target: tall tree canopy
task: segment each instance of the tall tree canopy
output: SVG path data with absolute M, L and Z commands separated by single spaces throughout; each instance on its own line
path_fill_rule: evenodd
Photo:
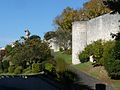
M 104 3 L 104 4 L 114 12 L 111 13 L 116 13 L 116 12 L 120 13 L 120 0 L 105 0 Z
M 54 23 L 57 28 L 58 30 L 58 28 L 62 30 L 66 30 L 71 32 L 72 26 L 72 22 L 79 20 L 79 15 L 78 10 L 74 10 L 73 8 L 68 7 L 66 8 L 65 8 L 61 14 L 62 15 L 57 16 L 54 21 Z
M 83 8 L 83 12 L 85 16 L 89 19 L 91 19 L 99 16 L 110 12 L 110 9 L 105 6 L 103 2 L 105 0 L 90 0 L 90 1 L 85 3 Z
M 17 40 L 14 45 L 16 46 L 13 47 L 7 46 L 7 52 L 9 56 L 10 54 L 11 58 L 11 62 L 15 65 L 23 66 L 23 67 L 27 66 L 26 63 L 26 62 L 30 64 L 34 63 L 32 62 L 37 62 L 42 63 L 42 62 L 47 60 L 52 57 L 51 54 L 51 52 L 49 46 L 46 42 L 42 41 L 40 37 L 36 35 L 33 35 L 31 36 L 27 39 L 25 41 L 21 42 L 21 40 Z
M 68 46 L 68 43 L 71 48 L 72 44 L 72 22 L 76 21 L 87 20 L 91 19 L 96 17 L 107 13 L 110 12 L 110 9 L 104 5 L 103 0 L 91 0 L 87 2 L 82 6 L 84 7 L 76 10 L 72 8 L 69 7 L 65 8 L 61 14 L 55 18 L 53 22 L 54 22 L 55 26 L 55 31 L 52 32 L 52 31 L 46 33 L 44 37 L 45 37 L 46 40 L 50 39 L 54 37 L 58 43 L 60 45 L 58 46 L 64 47 L 65 50 L 67 44 Z

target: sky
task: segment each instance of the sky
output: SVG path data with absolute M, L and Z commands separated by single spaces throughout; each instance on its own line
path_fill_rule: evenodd
M 11 43 L 15 41 L 16 40 L 20 39 L 20 37 L 25 35 L 25 34 L 24 30 L 28 28 L 32 35 L 40 35 L 38 36 L 43 37 L 45 33 L 49 31 L 54 30 L 54 26 L 53 21 L 55 18 L 57 16 L 61 14 L 63 10 L 64 9 L 69 6 L 70 7 L 75 8 L 73 9 L 78 9 L 82 7 L 85 2 L 89 0 L 0 0 L 0 47 L 5 47 L 6 45 Z

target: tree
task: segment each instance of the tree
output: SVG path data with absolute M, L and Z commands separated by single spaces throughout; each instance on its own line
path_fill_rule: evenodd
M 31 35 L 29 39 L 37 39 L 41 40 L 41 38 L 37 35 L 32 35 L 32 37 Z
M 72 28 L 72 22 L 79 20 L 79 15 L 78 11 L 73 9 L 73 8 L 72 8 L 69 7 L 65 8 L 61 14 L 62 15 L 60 15 L 55 18 L 54 23 L 55 24 L 57 28 L 61 28 L 62 30 L 66 30 L 71 32 Z
M 51 59 L 51 54 L 50 49 L 47 43 L 41 40 L 39 36 L 34 35 L 27 39 L 23 42 L 22 43 L 18 41 L 15 42 L 15 46 L 12 51 L 11 54 L 11 59 L 14 64 L 14 65 L 23 66 L 25 69 L 27 65 L 25 64 L 29 63 L 31 65 L 34 61 L 35 63 L 37 62 L 42 63 L 44 61 L 49 59 L 50 57 Z
M 61 30 L 57 30 L 56 33 L 56 38 L 55 36 L 56 40 L 56 41 L 62 49 L 63 47 L 65 51 L 70 47 L 71 47 L 72 36 L 70 32 L 68 31 Z
M 120 13 L 120 0 L 106 0 L 102 2 L 106 5 L 106 6 L 112 10 L 112 13 L 116 13 L 116 12 Z
M 46 33 L 45 32 L 44 38 L 45 40 L 49 40 L 55 37 L 56 37 L 55 31 L 50 31 Z
M 72 36 L 72 22 L 80 20 L 79 18 L 79 14 L 78 10 L 74 10 L 73 8 L 68 7 L 66 8 L 65 8 L 61 14 L 62 15 L 57 16 L 54 21 L 54 23 L 56 27 L 55 29 L 56 29 L 55 33 L 56 33 L 57 40 L 60 42 L 63 42 L 58 44 L 61 44 L 59 45 L 65 47 L 65 50 L 68 43 L 70 43 L 69 47 L 70 46 L 72 46 L 72 38 L 71 40 Z
M 12 45 L 7 45 L 5 48 L 6 52 L 6 56 L 10 56 L 9 55 L 13 48 Z
M 85 17 L 86 18 L 91 19 L 99 16 L 110 12 L 110 9 L 105 6 L 103 2 L 103 0 L 90 0 L 90 1 L 85 3 L 83 9 L 83 13 Z

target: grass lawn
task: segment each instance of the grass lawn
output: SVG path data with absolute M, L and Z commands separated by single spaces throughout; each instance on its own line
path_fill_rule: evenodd
M 56 52 L 55 54 L 55 58 L 58 57 L 60 57 L 64 59 L 67 64 L 72 64 L 72 55 L 64 54 L 61 52 Z
M 107 73 L 103 66 L 95 67 L 93 67 L 91 62 L 86 62 L 88 63 L 83 63 L 76 65 L 72 66 L 83 72 L 89 75 L 102 81 L 107 83 L 107 84 L 111 85 L 119 90 L 120 90 L 120 80 L 111 80 L 107 74 Z M 59 57 L 57 56 L 64 58 L 64 59 L 68 64 L 72 64 L 72 56 L 70 55 L 64 54 L 60 52 L 56 52 L 58 53 L 54 53 L 56 54 L 55 57 Z

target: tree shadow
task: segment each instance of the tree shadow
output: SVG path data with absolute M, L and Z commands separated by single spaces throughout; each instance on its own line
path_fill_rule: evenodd
M 64 90 L 95 90 L 90 87 L 91 86 L 85 85 L 81 83 L 82 84 L 75 84 L 65 87 L 64 86 Z

